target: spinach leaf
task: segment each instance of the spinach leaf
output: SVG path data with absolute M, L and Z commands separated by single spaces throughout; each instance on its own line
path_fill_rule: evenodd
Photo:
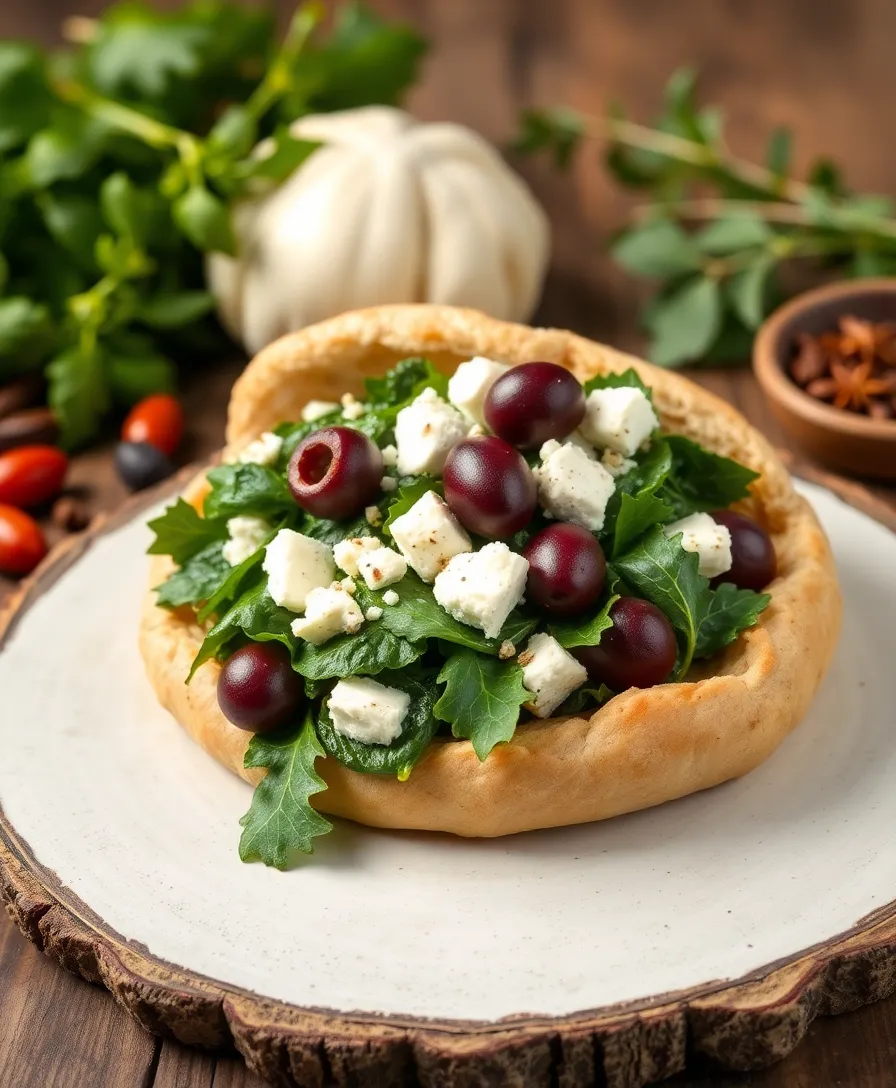
M 402 690 L 411 696 L 411 703 L 399 737 L 390 745 L 361 743 L 335 732 L 325 699 L 321 707 L 317 722 L 318 735 L 327 754 L 352 770 L 361 773 L 396 775 L 402 782 L 406 780 L 437 732 L 438 724 L 433 713 L 435 694 L 434 686 L 402 672 L 385 672 L 376 678 L 379 683 Z
M 685 551 L 681 546 L 680 537 L 667 538 L 661 528 L 657 527 L 634 548 L 614 561 L 613 567 L 635 593 L 654 604 L 664 613 L 680 636 L 681 649 L 678 676 L 683 677 L 690 666 L 695 650 L 699 618 L 703 611 L 705 597 L 708 592 L 708 580 L 698 572 L 699 559 L 696 553 Z
M 268 592 L 266 583 L 262 581 L 246 591 L 208 633 L 192 665 L 187 683 L 201 665 L 221 652 L 241 633 L 256 642 L 278 641 L 292 650 L 293 642 L 290 626 L 294 617 L 291 613 L 275 604 Z
M 312 681 L 361 675 L 373 676 L 384 670 L 397 670 L 405 667 L 419 658 L 425 650 L 424 641 L 412 641 L 393 633 L 379 620 L 367 623 L 358 633 L 337 636 L 318 646 L 302 642 L 294 657 L 293 667 L 303 676 Z
M 666 480 L 672 467 L 672 455 L 666 440 L 654 439 L 650 449 L 630 471 L 619 478 L 614 492 L 608 504 L 601 539 L 612 539 L 611 555 L 621 555 L 642 535 L 658 523 L 670 520 L 674 513 L 673 508 L 656 494 Z
M 229 563 L 223 558 L 221 542 L 217 542 L 209 545 L 184 563 L 180 569 L 171 574 L 166 581 L 156 588 L 158 605 L 170 609 L 207 600 L 212 596 L 231 570 Z
M 556 716 L 580 714 L 584 711 L 596 709 L 602 706 L 614 697 L 614 693 L 605 685 L 601 684 L 598 688 L 582 687 L 573 692 L 555 712 Z
M 703 598 L 697 620 L 698 625 L 694 657 L 699 658 L 709 657 L 736 639 L 741 631 L 756 624 L 760 615 L 770 602 L 770 595 L 739 588 L 730 583 L 723 583 L 715 590 L 709 590 Z
M 416 397 L 427 387 L 432 387 L 443 398 L 447 397 L 448 378 L 434 367 L 427 358 L 417 357 L 402 360 L 382 377 L 366 379 L 365 384 L 368 404 L 374 409 L 392 409 L 397 416 L 397 411 Z
M 522 669 L 516 661 L 502 661 L 465 648 L 449 657 L 438 676 L 438 682 L 447 684 L 434 709 L 437 717 L 451 724 L 453 736 L 470 740 L 480 761 L 484 761 L 496 744 L 511 740 L 515 732 L 522 704 L 533 696 L 524 686 Z
M 679 435 L 670 435 L 665 438 L 672 455 L 672 469 L 658 495 L 673 506 L 676 517 L 683 517 L 695 512 L 724 508 L 748 496 L 750 483 L 758 478 L 758 473 L 728 458 L 712 453 L 689 439 Z
M 239 463 L 218 466 L 207 473 L 212 489 L 205 501 L 204 510 L 207 519 L 227 519 L 243 515 L 284 517 L 297 514 L 296 504 L 283 475 L 269 467 L 252 463 Z
M 431 588 L 410 571 L 402 580 L 391 587 L 399 596 L 399 604 L 385 607 L 383 617 L 377 622 L 396 634 L 412 641 L 434 638 L 491 654 L 496 654 L 505 639 L 518 645 L 537 625 L 538 619 L 524 616 L 515 610 L 511 613 L 497 637 L 489 639 L 478 629 L 459 622 L 442 609 L 435 599 Z
M 566 649 L 584 646 L 595 646 L 599 644 L 602 633 L 613 625 L 609 613 L 619 595 L 615 595 L 610 597 L 602 608 L 590 618 L 559 621 L 549 624 L 549 633 Z
M 642 380 L 632 367 L 621 373 L 614 373 L 596 376 L 584 382 L 584 389 L 586 397 L 591 392 L 596 389 L 627 387 L 634 387 L 640 389 L 652 402 L 652 391 Z
M 204 607 L 198 612 L 197 619 L 202 624 L 213 615 L 220 615 L 229 608 L 245 589 L 250 575 L 261 574 L 260 568 L 264 558 L 264 545 L 236 567 L 228 567 L 228 572 L 216 589 L 208 598 Z M 253 576 L 252 583 L 256 582 Z
M 326 790 L 326 785 L 315 769 L 316 759 L 325 755 L 309 714 L 298 730 L 266 735 L 255 735 L 250 742 L 244 760 L 245 768 L 268 768 L 268 773 L 256 787 L 249 810 L 240 820 L 243 829 L 238 850 L 242 861 L 260 861 L 283 871 L 298 853 L 313 853 L 312 839 L 331 831 L 332 824 L 311 806 L 310 797 Z
M 155 539 L 148 550 L 148 554 L 170 555 L 177 565 L 181 565 L 214 542 L 223 541 L 227 536 L 226 524 L 222 521 L 202 518 L 191 505 L 179 497 L 161 516 L 149 522 L 149 527 L 155 534 Z

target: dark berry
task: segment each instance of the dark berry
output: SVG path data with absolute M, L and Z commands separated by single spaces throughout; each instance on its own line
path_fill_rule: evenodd
M 569 617 L 581 614 L 595 603 L 603 590 L 606 574 L 606 562 L 602 548 L 593 535 L 581 526 L 570 523 L 556 523 L 545 528 L 530 540 L 522 553 L 529 562 L 527 590 L 528 597 L 545 612 L 558 617 Z
M 666 616 L 654 605 L 638 598 L 620 597 L 610 610 L 613 627 L 603 632 L 598 646 L 582 647 L 571 651 L 587 669 L 592 682 L 605 684 L 616 693 L 632 687 L 645 688 L 664 682 L 669 676 L 676 662 L 677 648 L 675 634 Z
M 254 732 L 268 732 L 285 724 L 297 714 L 304 701 L 302 678 L 291 667 L 289 651 L 278 642 L 253 643 L 235 652 L 222 667 L 217 686 L 217 696 L 220 709 L 228 720 L 239 728 Z
M 358 514 L 379 496 L 383 474 L 383 459 L 379 448 L 362 432 L 344 426 L 332 426 L 315 431 L 299 443 L 290 460 L 287 472 L 288 484 L 298 505 L 316 517 L 337 520 Z
M 490 436 L 480 436 L 463 440 L 454 447 L 447 458 L 443 475 L 445 498 L 451 510 L 462 524 L 472 532 L 490 539 L 506 538 L 528 525 L 535 510 L 537 499 L 537 487 L 533 475 L 521 454 L 503 439 Z
M 585 396 L 581 384 L 568 370 L 549 362 L 533 362 L 511 368 L 497 379 L 489 390 L 484 403 L 484 414 L 488 427 L 497 435 L 513 445 L 523 449 L 536 449 L 547 440 L 563 438 L 576 429 L 585 417 Z

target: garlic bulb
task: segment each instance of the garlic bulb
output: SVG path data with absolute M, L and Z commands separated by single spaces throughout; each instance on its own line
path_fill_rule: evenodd
M 207 260 L 207 277 L 225 327 L 253 353 L 282 334 L 349 309 L 390 302 L 428 302 L 476 307 L 502 319 L 526 320 L 538 300 L 548 258 L 549 230 L 546 216 L 522 181 L 508 168 L 494 148 L 472 131 L 456 124 L 423 124 L 401 110 L 377 106 L 301 118 L 290 128 L 294 137 L 319 140 L 323 143 L 297 171 L 270 194 L 240 203 L 234 215 L 240 257 L 213 254 Z

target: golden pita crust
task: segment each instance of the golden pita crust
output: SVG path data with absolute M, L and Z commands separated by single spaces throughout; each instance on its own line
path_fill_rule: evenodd
M 550 719 L 520 726 L 512 743 L 500 746 L 481 764 L 467 741 L 436 740 L 404 784 L 393 778 L 354 773 L 330 758 L 318 764 L 329 788 L 313 800 L 322 811 L 381 827 L 440 830 L 467 836 L 493 836 L 602 819 L 655 805 L 741 776 L 763 762 L 803 716 L 830 662 L 840 628 L 841 602 L 831 550 L 811 508 L 795 493 L 788 473 L 768 442 L 726 403 L 680 377 L 567 332 L 503 323 L 474 311 L 434 306 L 384 306 L 346 314 L 279 340 L 257 355 L 236 384 L 230 405 L 227 438 L 233 450 L 285 419 L 295 419 L 309 399 L 337 400 L 345 391 L 361 395 L 364 377 L 382 373 L 400 359 L 421 353 L 448 372 L 465 358 L 478 354 L 512 363 L 548 359 L 569 368 L 580 378 L 634 367 L 652 389 L 664 428 L 690 437 L 761 472 L 746 509 L 769 529 L 778 552 L 779 576 L 771 586 L 772 602 L 758 623 L 715 660 L 694 667 L 687 682 L 625 692 L 587 718 Z M 232 726 L 218 710 L 215 691 L 219 665 L 207 662 L 187 687 L 184 682 L 203 635 L 189 610 L 177 614 L 156 607 L 150 593 L 143 614 L 139 641 L 149 676 L 160 699 L 196 741 L 220 762 L 253 784 L 264 774 L 241 766 L 250 735 Z M 155 558 L 150 577 L 154 586 L 170 571 L 170 560 Z M 207 485 L 199 477 L 187 491 L 191 501 L 200 501 Z

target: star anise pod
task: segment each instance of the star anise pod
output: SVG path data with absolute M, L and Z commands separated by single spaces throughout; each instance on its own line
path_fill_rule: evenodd
M 883 356 L 887 349 L 891 351 L 896 329 L 892 324 L 882 322 L 876 323 L 860 319 L 850 315 L 845 315 L 839 319 L 840 333 L 840 354 L 845 357 L 857 356 L 862 363 L 869 363 L 873 365 L 877 357 Z
M 886 396 L 894 392 L 894 381 L 892 377 L 874 377 L 873 372 L 873 362 L 863 362 L 853 367 L 838 361 L 832 361 L 830 367 L 830 377 L 823 377 L 810 382 L 806 387 L 806 393 L 818 399 L 831 402 L 836 408 L 866 413 L 876 398 Z
M 796 353 L 791 364 L 791 374 L 793 378 L 799 385 L 804 386 L 813 381 L 826 375 L 828 371 L 828 360 L 825 351 L 817 338 L 805 333 L 800 333 L 797 339 Z

